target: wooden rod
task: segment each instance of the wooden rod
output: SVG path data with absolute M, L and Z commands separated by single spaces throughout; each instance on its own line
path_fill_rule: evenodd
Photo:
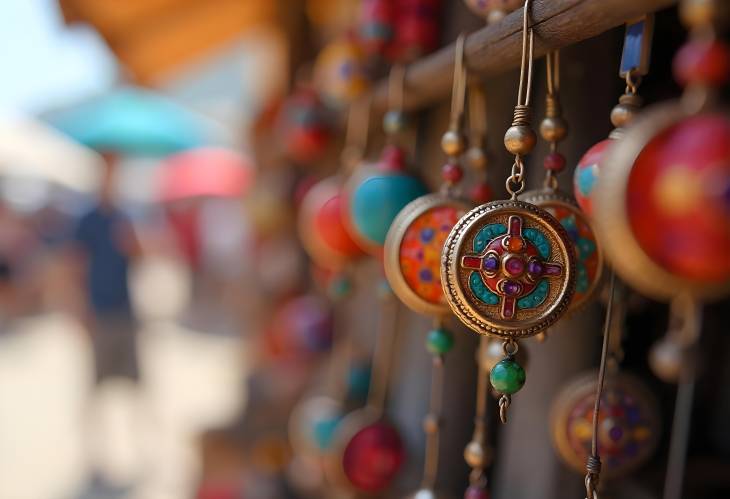
M 534 0 L 531 10 L 531 23 L 535 31 L 535 56 L 539 57 L 551 51 L 591 38 L 644 14 L 673 5 L 678 0 Z M 470 74 L 484 76 L 498 74 L 517 67 L 520 63 L 522 42 L 521 37 L 523 11 L 519 9 L 499 22 L 481 29 L 468 35 L 465 46 L 465 57 Z M 408 66 L 405 77 L 404 109 L 409 110 L 425 107 L 446 97 L 451 90 L 455 45 L 451 44 Z M 379 114 L 387 109 L 387 81 L 380 81 L 373 90 L 373 110 Z

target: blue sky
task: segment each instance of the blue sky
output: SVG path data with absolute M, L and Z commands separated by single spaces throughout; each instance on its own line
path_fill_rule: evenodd
M 35 114 L 103 91 L 113 84 L 117 76 L 117 69 L 113 57 L 97 34 L 87 27 L 75 26 L 70 29 L 64 25 L 56 0 L 0 0 L 0 115 L 15 114 Z

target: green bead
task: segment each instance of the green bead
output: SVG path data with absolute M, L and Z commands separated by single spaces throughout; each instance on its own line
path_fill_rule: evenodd
M 442 355 L 448 353 L 452 348 L 454 344 L 454 339 L 452 333 L 443 328 L 437 328 L 429 331 L 427 338 L 427 348 L 433 355 Z
M 497 392 L 508 395 L 514 394 L 522 388 L 525 382 L 526 377 L 524 369 L 515 361 L 511 358 L 505 358 L 496 364 L 492 369 L 490 373 L 490 381 L 492 386 Z

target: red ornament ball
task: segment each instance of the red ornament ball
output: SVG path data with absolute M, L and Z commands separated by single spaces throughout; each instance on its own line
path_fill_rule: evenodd
M 349 234 L 345 227 L 346 205 L 341 192 L 341 184 L 334 178 L 327 178 L 312 186 L 303 198 L 299 214 L 299 234 L 305 249 L 314 262 L 327 269 L 336 270 L 363 254 L 360 248 Z
M 278 122 L 279 135 L 287 154 L 293 161 L 304 164 L 313 162 L 321 158 L 330 143 L 331 131 L 327 113 L 316 92 L 310 89 L 300 89 L 288 98 L 283 104 Z
M 346 446 L 343 457 L 343 469 L 347 478 L 355 488 L 363 492 L 374 493 L 381 491 L 389 486 L 403 464 L 405 453 L 402 441 L 396 429 L 385 422 L 379 422 L 369 425 L 359 430 Z
M 730 279 L 730 164 L 730 118 L 719 114 L 705 114 L 687 118 L 666 129 L 653 138 L 644 148 L 633 165 L 627 187 L 627 209 L 633 234 L 647 255 L 666 270 L 680 277 L 700 283 L 718 283 Z
M 673 68 L 676 80 L 682 85 L 693 84 L 703 84 L 713 86 L 720 86 L 727 82 L 730 77 L 730 47 L 725 43 L 717 40 L 705 41 L 698 40 L 686 43 L 675 55 Z
M 583 156 L 579 161 L 574 172 L 574 196 L 580 207 L 584 211 L 589 218 L 593 213 L 593 199 L 594 191 L 599 175 L 600 163 L 605 155 L 606 151 L 614 142 L 612 139 L 606 139 L 592 146 Z

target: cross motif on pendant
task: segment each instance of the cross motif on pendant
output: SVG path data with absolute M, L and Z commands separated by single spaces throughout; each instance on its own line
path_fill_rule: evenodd
M 523 219 L 516 214 L 509 217 L 507 234 L 497 237 L 490 241 L 481 253 L 461 256 L 460 268 L 478 272 L 482 280 L 489 290 L 500 298 L 502 318 L 508 320 L 514 319 L 516 313 L 517 301 L 533 292 L 542 278 L 555 278 L 563 275 L 563 265 L 544 261 L 536 245 L 523 236 Z

